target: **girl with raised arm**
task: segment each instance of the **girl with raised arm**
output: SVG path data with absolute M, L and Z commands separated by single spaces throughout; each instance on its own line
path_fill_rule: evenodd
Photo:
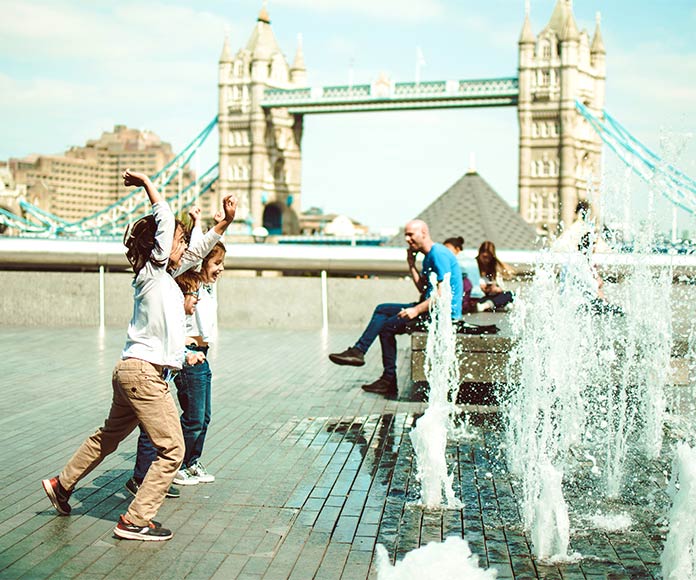
M 185 354 L 184 297 L 172 276 L 196 265 L 196 251 L 187 253 L 183 227 L 175 218 L 167 203 L 146 175 L 127 170 L 123 173 L 124 185 L 144 188 L 152 205 L 152 214 L 137 221 L 125 234 L 126 255 L 134 270 L 134 307 L 125 348 L 113 371 L 112 380 L 113 397 L 109 414 L 101 428 L 83 442 L 58 476 L 42 481 L 43 488 L 57 511 L 64 515 L 70 515 L 69 499 L 75 485 L 97 466 L 140 424 L 157 449 L 157 457 L 125 514 L 121 515 L 114 531 L 115 536 L 125 539 L 159 541 L 171 539 L 173 533 L 153 520 L 180 465 L 184 454 L 184 444 L 177 411 L 168 384 L 181 368 Z M 211 248 L 235 216 L 236 201 L 230 197 L 223 201 L 224 217 L 215 233 L 208 242 Z M 202 243 L 198 255 L 206 255 L 209 249 Z

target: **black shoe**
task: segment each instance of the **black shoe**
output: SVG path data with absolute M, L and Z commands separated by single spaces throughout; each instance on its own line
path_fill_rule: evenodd
M 171 530 L 164 528 L 157 522 L 152 522 L 146 526 L 140 526 L 126 522 L 123 516 L 120 516 L 118 524 L 114 529 L 114 533 L 118 538 L 146 541 L 162 541 L 169 540 L 173 535 Z
M 351 347 L 340 353 L 329 354 L 329 359 L 334 363 L 338 365 L 361 366 L 365 365 L 364 354 L 361 350 L 354 347 Z
M 72 493 L 65 490 L 60 483 L 58 476 L 48 479 L 42 480 L 42 485 L 46 494 L 56 510 L 63 515 L 70 515 L 71 507 L 68 502 Z
M 368 392 L 386 395 L 396 395 L 397 391 L 397 384 L 395 380 L 381 377 L 373 383 L 362 385 L 362 389 Z
M 134 478 L 130 478 L 125 485 L 126 490 L 134 496 L 137 494 L 140 484 Z M 181 494 L 179 489 L 174 486 L 170 486 L 166 493 L 166 497 L 171 498 L 179 498 Z

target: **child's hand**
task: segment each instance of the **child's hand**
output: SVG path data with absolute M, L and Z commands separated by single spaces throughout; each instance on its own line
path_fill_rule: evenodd
M 149 182 L 149 177 L 143 173 L 133 172 L 129 169 L 126 169 L 122 175 L 124 181 L 124 185 L 128 187 L 130 186 L 141 187 L 145 186 L 145 184 Z
M 218 224 L 222 221 L 224 217 L 224 212 L 223 214 L 222 210 L 219 210 L 214 214 L 213 219 L 216 224 Z
M 186 355 L 186 364 L 192 366 L 196 364 L 202 363 L 205 359 L 205 354 L 201 352 L 188 352 Z
M 224 213 L 224 219 L 228 224 L 233 222 L 235 216 L 238 203 L 237 198 L 233 195 L 229 195 L 224 198 L 222 202 L 222 209 Z
M 201 211 L 200 207 L 196 206 L 193 206 L 189 208 L 188 213 L 194 225 L 195 226 L 199 225 L 201 218 Z

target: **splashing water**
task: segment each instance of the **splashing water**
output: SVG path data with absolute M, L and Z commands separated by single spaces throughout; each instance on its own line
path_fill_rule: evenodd
M 688 578 L 696 578 L 696 520 L 693 515 L 696 510 L 696 450 L 684 443 L 678 444 L 668 491 L 672 501 L 672 505 L 669 515 L 669 530 L 661 557 L 662 575 L 665 580 L 682 580 Z
M 696 404 L 694 400 L 694 391 L 696 385 L 693 380 L 696 375 L 696 318 L 692 318 L 688 327 L 684 361 L 686 377 L 686 384 L 672 390 L 669 403 L 670 413 L 668 420 L 671 432 L 677 440 L 685 441 L 692 446 L 696 445 Z
M 570 534 L 570 526 L 567 506 L 564 499 L 561 485 L 563 474 L 550 463 L 540 466 L 539 472 L 542 478 L 539 493 L 534 506 L 534 518 L 532 526 L 532 540 L 537 557 L 545 560 L 554 556 L 563 558 L 567 556 L 567 550 Z
M 526 528 L 532 530 L 534 550 L 538 556 L 567 555 L 567 532 L 563 514 L 567 512 L 561 486 L 565 459 L 572 444 L 579 442 L 585 429 L 586 413 L 582 401 L 583 377 L 589 377 L 587 357 L 570 355 L 585 352 L 592 338 L 591 316 L 580 282 L 591 275 L 579 259 L 568 265 L 562 290 L 553 265 L 549 263 L 538 265 L 531 291 L 518 297 L 511 318 L 513 333 L 518 339 L 512 351 L 508 383 L 512 385 L 503 402 L 503 416 L 507 425 L 506 446 L 510 471 L 522 479 L 522 517 Z M 554 478 L 555 485 L 546 480 L 550 477 Z
M 440 286 L 440 294 L 436 299 L 431 301 L 430 310 L 430 321 L 428 325 L 428 332 L 424 370 L 429 386 L 428 404 L 433 405 L 443 404 L 453 416 L 456 412 L 453 399 L 459 384 L 459 366 L 456 354 L 456 334 L 451 316 L 451 308 L 452 298 L 451 287 L 449 283 L 450 275 L 446 274 Z M 437 278 L 433 272 L 429 284 L 437 286 Z
M 402 561 L 398 562 L 392 567 L 386 549 L 381 545 L 377 546 L 376 552 L 378 580 L 422 580 L 426 579 L 449 580 L 495 580 L 498 572 L 494 569 L 482 570 L 478 565 L 478 557 L 472 554 L 467 541 L 457 537 L 449 537 L 442 543 L 432 542 L 407 554 Z
M 459 384 L 458 365 L 456 357 L 456 335 L 451 318 L 451 305 L 452 297 L 448 273 L 440 285 L 440 294 L 435 300 L 431 300 L 430 320 L 427 339 L 425 371 L 429 386 L 428 407 L 410 434 L 415 453 L 417 469 L 416 476 L 421 486 L 421 504 L 428 508 L 441 507 L 444 493 L 447 508 L 458 508 L 462 505 L 456 498 L 452 487 L 454 474 L 448 474 L 447 469 L 446 451 L 448 432 L 453 431 L 453 418 L 455 414 L 454 397 Z M 436 274 L 431 274 L 431 286 L 437 287 Z
M 598 514 L 591 516 L 590 520 L 596 529 L 614 532 L 629 530 L 633 522 L 632 518 L 626 513 L 622 513 L 618 514 L 605 514 L 607 515 Z
M 665 414 L 664 388 L 668 380 L 672 333 L 670 315 L 655 316 L 654 301 L 658 296 L 668 304 L 671 288 L 671 267 L 656 271 L 640 255 L 630 256 L 624 281 L 613 298 L 622 306 L 623 312 L 597 300 L 596 273 L 587 254 L 576 252 L 563 257 L 560 269 L 553 263 L 559 261 L 558 255 L 542 254 L 531 286 L 521 293 L 511 316 L 513 335 L 517 340 L 511 354 L 508 375 L 509 386 L 501 399 L 507 430 L 505 438 L 510 473 L 521 479 L 523 522 L 532 533 L 535 554 L 540 557 L 567 557 L 567 512 L 562 487 L 563 478 L 580 478 L 583 464 L 590 458 L 589 484 L 607 498 L 619 498 L 624 481 L 628 452 L 635 450 L 655 459 L 660 452 Z

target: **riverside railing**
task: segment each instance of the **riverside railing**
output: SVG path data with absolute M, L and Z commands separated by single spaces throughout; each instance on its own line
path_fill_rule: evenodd
M 266 271 L 309 272 L 333 274 L 351 273 L 407 275 L 405 247 L 317 245 L 312 244 L 238 243 L 229 235 L 226 239 L 227 253 L 225 264 L 226 269 Z M 119 242 L 0 237 L 0 269 L 55 270 L 98 270 L 100 266 L 113 270 L 129 269 L 124 246 Z M 595 253 L 592 260 L 603 268 L 624 267 L 639 263 L 659 267 L 671 266 L 676 273 L 696 273 L 696 254 L 661 254 Z M 566 254 L 550 252 L 499 250 L 498 257 L 519 272 L 530 272 L 539 261 L 562 263 L 566 261 Z M 475 250 L 464 250 L 465 255 L 474 256 Z
M 274 292 L 309 294 L 316 296 L 316 324 L 327 330 L 330 319 L 335 322 L 337 313 L 345 323 L 356 309 L 353 305 L 356 278 L 367 276 L 376 278 L 374 288 L 378 295 L 386 283 L 396 291 L 406 290 L 411 296 L 404 248 L 366 246 L 298 245 L 267 243 L 240 243 L 228 235 L 225 269 L 239 272 L 242 278 L 256 277 L 258 288 L 252 282 L 242 284 L 251 293 L 243 299 L 250 304 L 259 295 L 268 309 L 268 295 L 262 291 L 272 284 Z M 80 240 L 52 240 L 0 237 L 0 280 L 6 285 L 4 299 L 8 324 L 25 324 L 15 317 L 18 304 L 24 304 L 26 287 L 32 287 L 36 296 L 44 296 L 45 305 L 39 300 L 33 308 L 44 308 L 32 323 L 49 324 L 56 312 L 50 308 L 56 291 L 61 297 L 62 310 L 89 311 L 84 317 L 97 321 L 89 312 L 98 304 L 98 323 L 102 328 L 108 320 L 113 325 L 113 312 L 122 312 L 126 319 L 131 306 L 128 300 L 120 300 L 120 294 L 129 292 L 129 267 L 121 242 L 100 242 Z M 593 258 L 603 272 L 617 272 L 618 276 L 633 264 L 649 264 L 656 268 L 671 267 L 676 281 L 690 282 L 696 279 L 696 255 L 669 255 L 595 254 Z M 503 251 L 499 252 L 499 257 L 521 274 L 531 273 L 540 261 L 567 262 L 568 255 L 543 252 Z M 306 305 L 295 297 L 287 301 L 281 309 L 296 310 L 297 320 L 307 321 Z M 284 312 L 277 315 L 275 323 L 286 318 Z M 473 257 L 475 250 L 465 250 L 464 254 Z M 257 277 L 270 272 L 274 282 L 267 277 Z M 287 282 L 278 279 L 276 273 L 280 273 Z M 66 272 L 65 280 L 56 274 Z M 91 280 L 98 281 L 98 289 Z M 70 290 L 73 284 L 78 290 Z

